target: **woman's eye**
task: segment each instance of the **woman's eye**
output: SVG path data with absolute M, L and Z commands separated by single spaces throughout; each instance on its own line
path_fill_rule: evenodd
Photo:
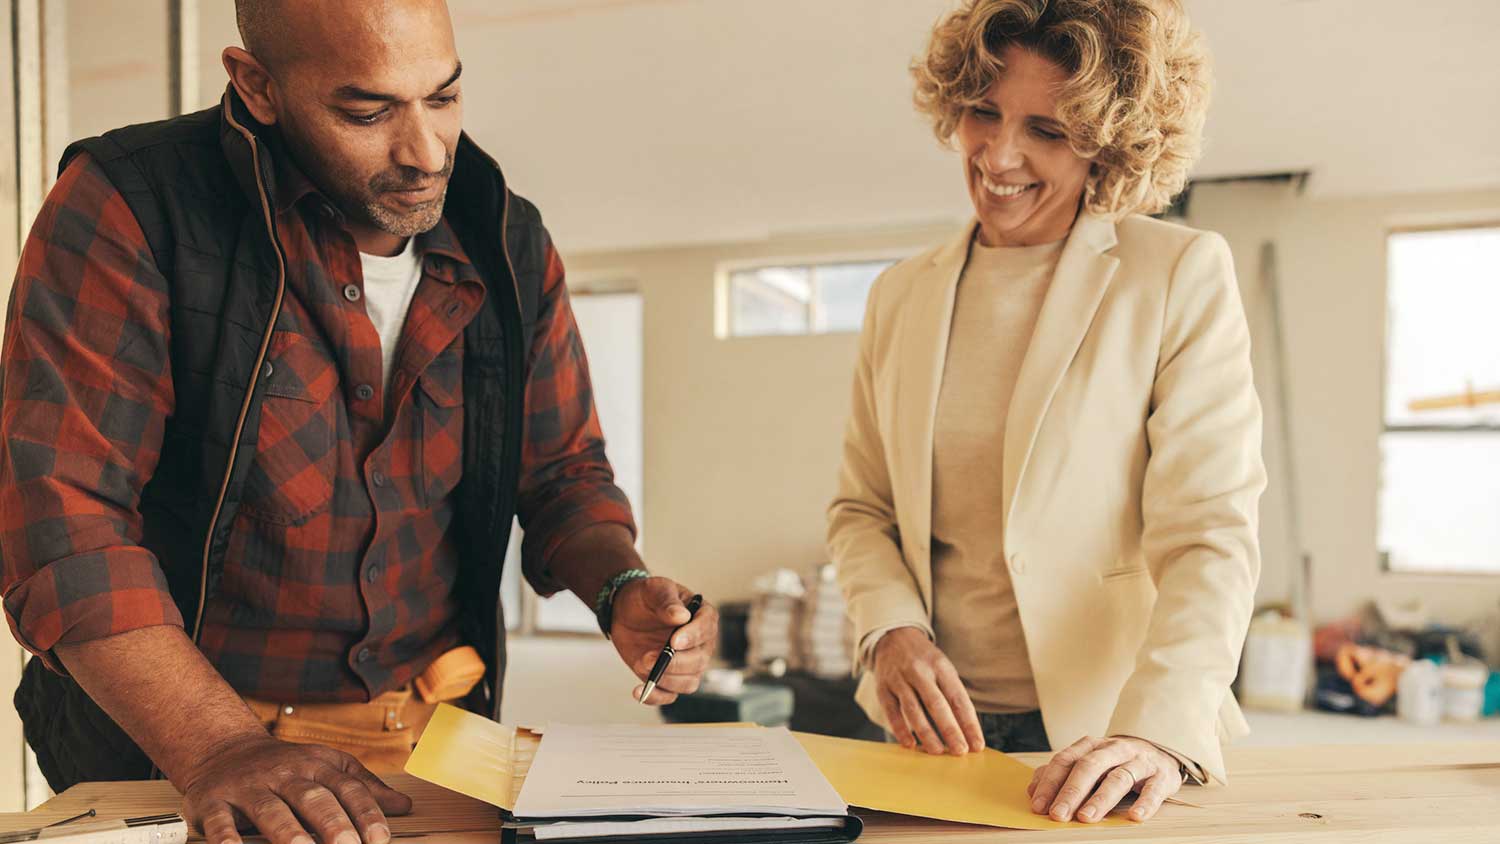
M 1051 141 L 1062 140 L 1064 136 L 1060 133 L 1052 130 L 1040 128 L 1035 128 L 1034 133 L 1040 138 Z
M 991 109 L 980 107 L 973 107 L 970 112 L 977 118 L 985 121 L 994 120 L 999 118 L 999 113 Z

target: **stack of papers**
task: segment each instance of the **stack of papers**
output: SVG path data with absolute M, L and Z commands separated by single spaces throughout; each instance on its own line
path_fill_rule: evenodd
M 756 597 L 751 605 L 747 626 L 747 636 L 749 644 L 747 655 L 748 664 L 754 668 L 762 668 L 780 659 L 790 666 L 794 664 L 797 658 L 795 634 L 801 609 L 800 597 L 783 594 L 763 594 Z
M 862 825 L 788 730 L 711 727 L 684 729 L 650 726 L 549 726 L 541 734 L 504 728 L 451 707 L 441 707 L 407 766 L 408 772 L 501 806 L 504 825 L 520 841 L 683 841 L 848 842 L 857 837 Z M 454 777 L 450 753 L 461 733 L 486 736 L 461 753 L 493 763 L 490 779 Z
M 819 567 L 807 578 L 798 627 L 799 658 L 795 666 L 817 677 L 833 679 L 849 677 L 853 671 L 853 629 L 848 617 L 844 597 L 836 579 L 836 569 L 831 563 Z

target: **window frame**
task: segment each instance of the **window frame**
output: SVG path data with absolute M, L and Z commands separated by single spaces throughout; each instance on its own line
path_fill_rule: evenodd
M 723 260 L 716 263 L 714 285 L 714 333 L 718 340 L 752 340 L 798 338 L 832 335 L 857 334 L 856 330 L 828 329 L 820 294 L 819 268 L 847 265 L 890 262 L 894 265 L 915 255 L 911 250 L 886 248 L 878 249 L 803 254 L 785 257 L 763 257 Z M 807 269 L 809 273 L 810 296 L 808 306 L 808 329 L 798 332 L 742 334 L 735 331 L 734 296 L 734 274 L 771 268 Z
M 1500 218 L 1486 217 L 1468 218 L 1387 226 L 1384 233 L 1383 244 L 1382 311 L 1379 400 L 1380 434 L 1376 442 L 1377 456 L 1383 454 L 1383 445 L 1387 437 L 1411 434 L 1489 434 L 1500 437 L 1500 423 L 1479 423 L 1468 425 L 1439 425 L 1391 424 L 1387 418 L 1391 355 L 1391 242 L 1394 237 L 1407 234 L 1444 233 L 1491 229 L 1500 230 Z M 1393 567 L 1389 551 L 1380 547 L 1378 537 L 1381 531 L 1381 497 L 1385 481 L 1383 456 L 1377 474 L 1376 503 L 1376 548 L 1380 569 L 1383 574 L 1400 577 L 1451 579 L 1481 579 L 1487 581 L 1500 580 L 1500 565 L 1491 570 L 1459 570 L 1448 568 L 1419 569 Z M 1491 385 L 1475 385 L 1480 389 L 1488 389 Z

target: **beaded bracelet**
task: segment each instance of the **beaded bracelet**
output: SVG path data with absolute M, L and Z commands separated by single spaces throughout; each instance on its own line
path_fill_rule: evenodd
M 617 573 L 601 588 L 594 603 L 594 611 L 602 632 L 606 638 L 610 639 L 613 617 L 613 606 L 614 598 L 619 589 L 629 582 L 639 579 L 651 577 L 651 573 L 643 569 L 635 568 Z

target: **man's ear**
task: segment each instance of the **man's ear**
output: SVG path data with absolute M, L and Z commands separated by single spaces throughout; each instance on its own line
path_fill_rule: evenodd
M 222 52 L 222 61 L 232 85 L 257 121 L 267 126 L 276 124 L 275 96 L 277 96 L 276 83 L 264 66 L 254 55 L 240 47 L 228 46 Z

